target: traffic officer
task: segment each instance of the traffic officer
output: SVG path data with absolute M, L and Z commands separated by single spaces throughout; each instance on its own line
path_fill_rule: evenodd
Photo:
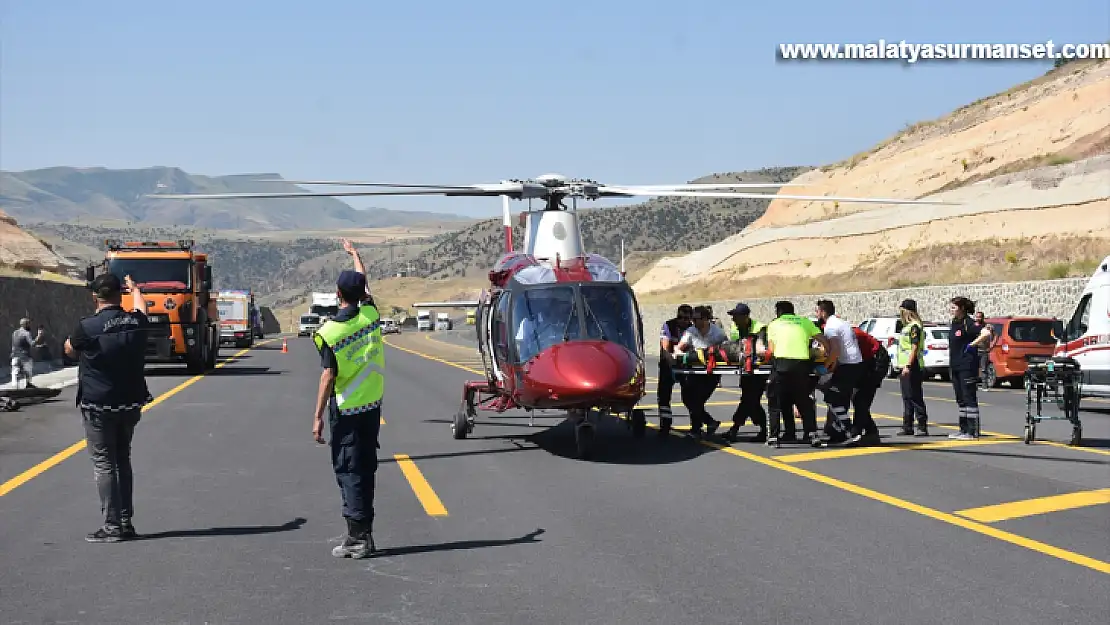
M 768 344 L 773 358 L 772 378 L 769 382 L 779 410 L 771 409 L 771 421 L 767 445 L 778 445 L 780 415 L 793 415 L 794 407 L 798 408 L 803 425 L 803 434 L 813 446 L 821 446 L 816 424 L 815 405 L 810 396 L 811 381 L 810 376 L 815 369 L 810 346 L 815 339 L 827 353 L 831 353 L 830 343 L 809 318 L 797 316 L 790 301 L 780 301 L 775 304 L 777 318 L 769 323 L 767 329 Z M 793 439 L 792 416 L 788 420 L 787 438 Z
M 767 437 L 767 416 L 760 400 L 767 386 L 767 379 L 760 375 L 742 375 L 740 377 L 741 399 L 733 416 L 733 425 L 721 436 L 730 442 L 736 442 L 740 427 L 746 423 L 748 418 L 761 429 L 753 440 L 755 442 L 765 442 Z M 766 340 L 765 326 L 751 317 L 750 307 L 744 303 L 739 303 L 726 313 L 732 318 L 733 325 L 729 335 L 729 341 L 739 342 L 748 338 L 754 338 L 760 335 Z
M 900 306 L 900 315 L 903 326 L 899 339 L 896 366 L 899 373 L 901 395 L 903 402 L 903 426 L 899 434 L 907 436 L 914 435 L 914 422 L 916 416 L 917 428 L 916 436 L 928 436 L 927 424 L 928 418 L 923 394 L 924 368 L 924 334 L 923 323 L 918 313 L 915 300 L 905 299 Z
M 378 442 L 385 377 L 385 360 L 379 313 L 369 293 L 363 262 L 348 240 L 343 240 L 344 249 L 352 256 L 356 270 L 343 270 L 337 281 L 337 292 L 340 302 L 339 313 L 319 327 L 313 338 L 322 359 L 323 366 L 314 416 L 313 435 L 318 443 L 325 444 L 323 415 L 326 404 L 329 412 L 329 427 L 332 464 L 343 500 L 343 515 L 347 521 L 348 533 L 344 542 L 332 550 L 332 555 L 338 557 L 366 558 L 376 550 L 372 535 Z
M 989 345 L 991 338 L 990 324 L 976 325 L 972 317 L 975 311 L 975 303 L 965 297 L 954 297 L 950 302 L 950 312 L 952 316 L 949 338 L 949 360 L 950 374 L 959 410 L 959 422 L 960 432 L 951 434 L 949 438 L 961 440 L 968 440 L 979 437 L 979 409 L 977 401 L 977 388 L 979 365 L 979 348 Z
M 676 382 L 681 386 L 684 382 L 683 378 L 678 380 L 673 372 L 673 363 L 672 350 L 692 323 L 693 307 L 688 304 L 683 304 L 678 307 L 676 317 L 664 322 L 660 330 L 660 345 L 659 370 L 657 389 L 657 401 L 660 420 L 659 436 L 665 440 L 673 423 L 671 400 L 673 393 L 673 387 Z

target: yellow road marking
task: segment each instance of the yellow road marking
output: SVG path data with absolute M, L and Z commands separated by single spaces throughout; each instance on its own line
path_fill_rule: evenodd
M 957 511 L 955 514 L 980 522 L 988 523 L 1090 506 L 1110 503 L 1110 489 L 1097 490 L 1071 493 L 1012 502 Z
M 394 458 L 404 474 L 416 496 L 429 516 L 448 516 L 448 512 L 431 486 L 424 477 L 422 473 L 408 455 L 395 453 Z
M 1110 563 L 1086 556 L 955 515 L 937 510 L 864 487 L 797 467 L 769 458 L 702 440 L 700 444 L 740 457 L 864 497 L 885 503 L 892 506 L 988 536 L 1047 555 L 1110 575 Z
M 1010 438 L 984 438 L 979 440 L 965 441 L 956 440 L 904 445 L 887 445 L 872 447 L 862 447 L 838 449 L 813 452 L 805 452 L 773 456 L 774 459 L 787 463 L 794 463 L 848 457 L 871 455 L 912 450 L 940 449 L 971 446 L 1010 443 L 1016 443 L 1021 440 L 1016 437 Z
M 0 485 L 0 497 L 7 494 L 75 454 L 87 445 L 86 439 L 82 439 L 72 445 L 10 479 Z M 206 374 L 201 374 L 188 379 L 157 397 L 153 401 L 142 408 L 142 413 L 158 405 L 202 378 Z M 215 368 L 221 368 L 237 359 L 252 349 L 254 347 L 241 350 L 230 357 L 216 364 Z M 258 342 L 257 347 L 277 339 L 271 339 Z
M 698 440 L 700 444 L 711 448 L 848 492 L 974 532 L 1103 573 L 1110 574 L 1110 563 L 1106 562 L 1009 532 L 953 514 L 934 509 L 864 487 L 788 464 L 777 459 L 762 456 L 705 440 Z M 464 368 L 451 362 L 404 348 L 393 346 L 409 353 L 459 368 Z M 648 427 L 657 429 L 656 424 L 648 423 Z M 881 416 L 873 413 L 874 418 Z M 884 414 L 888 418 L 896 418 Z
M 949 398 L 930 396 L 922 396 L 926 400 L 939 401 L 943 401 L 952 403 L 956 403 L 956 400 L 952 398 Z M 888 394 L 897 397 L 901 397 L 901 393 L 899 392 L 888 391 Z M 979 401 L 978 404 L 980 406 L 991 406 L 992 404 L 987 403 Z

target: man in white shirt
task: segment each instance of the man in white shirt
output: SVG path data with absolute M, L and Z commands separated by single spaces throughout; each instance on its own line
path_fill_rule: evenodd
M 829 438 L 828 442 L 834 444 L 846 442 L 850 436 L 851 422 L 849 411 L 853 395 L 861 378 L 863 366 L 863 358 L 854 331 L 848 323 L 835 315 L 835 306 L 830 300 L 824 299 L 817 302 L 815 313 L 825 336 L 833 348 L 827 358 L 825 365 L 832 375 L 823 389 L 824 398 L 828 408 L 825 431 Z
M 714 419 L 704 408 L 720 381 L 720 374 L 692 374 L 681 387 L 682 402 L 689 411 L 691 427 L 690 435 L 696 438 L 701 436 L 701 425 L 706 424 L 705 435 L 713 435 L 720 426 L 720 421 Z M 692 319 L 693 325 L 686 329 L 675 348 L 676 352 L 682 353 L 695 349 L 707 349 L 724 343 L 728 338 L 723 329 L 712 323 L 710 310 L 705 306 L 698 306 L 693 309 Z

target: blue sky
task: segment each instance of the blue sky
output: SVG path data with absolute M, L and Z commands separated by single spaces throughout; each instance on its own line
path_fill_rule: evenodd
M 865 149 L 910 123 L 933 117 L 1046 72 L 1046 61 L 939 63 L 781 63 L 774 58 L 778 43 L 901 40 L 920 42 L 1085 42 L 1109 40 L 1110 8 L 1104 0 L 1077 0 L 1056 4 L 1042 0 L 710 2 L 618 1 L 543 3 L 427 0 L 420 2 L 331 1 L 183 2 L 0 0 L 0 169 L 17 170 L 59 165 L 125 168 L 170 165 L 205 175 L 275 171 L 287 177 L 446 183 L 492 182 L 555 172 L 626 185 L 683 182 L 705 174 L 777 165 L 824 164 Z M 499 201 L 443 198 L 378 198 L 350 203 L 496 216 Z

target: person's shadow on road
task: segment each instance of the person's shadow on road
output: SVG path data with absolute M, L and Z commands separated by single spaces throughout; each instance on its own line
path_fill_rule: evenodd
M 436 544 L 403 546 L 388 548 L 380 548 L 375 551 L 372 557 L 377 558 L 435 552 L 475 549 L 529 543 L 536 543 L 541 542 L 537 537 L 545 532 L 541 527 L 518 538 L 495 540 L 470 540 Z
M 304 518 L 299 517 L 280 525 L 244 526 L 214 527 L 205 529 L 175 530 L 161 532 L 140 534 L 136 540 L 148 540 L 170 538 L 220 536 L 234 536 L 264 534 L 288 531 L 298 529 L 308 521 Z

